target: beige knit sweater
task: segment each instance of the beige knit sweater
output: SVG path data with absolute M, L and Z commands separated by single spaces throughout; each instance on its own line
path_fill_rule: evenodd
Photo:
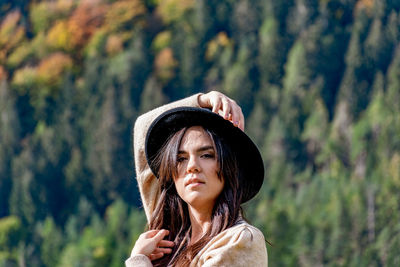
M 198 254 L 191 263 L 190 267 L 200 266 L 204 267 L 219 266 L 227 266 L 231 267 L 248 266 L 254 267 L 263 266 L 268 266 L 268 260 L 264 237 L 261 231 L 247 223 L 243 222 L 222 232 L 213 238 Z M 146 133 L 150 125 L 155 118 L 165 111 L 176 107 L 185 106 L 199 107 L 198 101 L 199 93 L 190 97 L 160 107 L 140 116 L 136 121 L 134 129 L 134 146 L 135 162 L 137 179 L 142 200 L 147 219 L 148 221 L 151 214 L 154 210 L 159 196 L 156 187 L 157 180 L 147 164 L 144 149 Z M 153 266 L 149 258 L 143 255 L 137 255 L 126 260 L 125 263 L 127 267 L 151 267 Z

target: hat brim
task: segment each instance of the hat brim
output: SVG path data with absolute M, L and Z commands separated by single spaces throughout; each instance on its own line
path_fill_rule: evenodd
M 165 112 L 155 119 L 150 126 L 146 136 L 145 151 L 147 161 L 152 171 L 157 178 L 159 175 L 158 170 L 151 162 L 159 152 L 162 147 L 169 137 L 184 127 L 201 126 L 207 129 L 214 131 L 217 135 L 222 137 L 228 144 L 236 156 L 239 169 L 242 174 L 242 178 L 240 182 L 243 191 L 242 200 L 242 204 L 254 197 L 261 188 L 264 178 L 264 167 L 261 155 L 257 147 L 247 135 L 241 130 L 233 125 L 230 121 L 226 120 L 219 115 L 203 108 L 187 107 L 179 107 Z

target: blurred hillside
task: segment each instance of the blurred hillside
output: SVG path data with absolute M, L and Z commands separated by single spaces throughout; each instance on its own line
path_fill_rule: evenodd
M 400 266 L 400 1 L 394 0 L 231 0 L 209 1 L 181 0 L 76 0 L 30 1 L 0 1 L 0 266 L 122 266 L 137 237 L 144 229 L 145 219 L 135 181 L 131 135 L 133 123 L 138 115 L 156 106 L 200 92 L 218 90 L 237 100 L 247 117 L 246 132 L 254 138 L 264 156 L 267 175 L 262 190 L 245 208 L 248 219 L 259 228 L 273 245 L 268 247 L 270 266 Z

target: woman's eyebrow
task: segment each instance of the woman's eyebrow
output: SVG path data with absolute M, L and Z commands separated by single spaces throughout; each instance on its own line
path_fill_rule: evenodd
M 212 146 L 202 146 L 204 147 L 199 147 L 201 148 L 197 149 L 198 152 L 202 152 L 208 150 L 214 150 L 214 147 Z
M 213 150 L 214 152 L 214 147 L 210 145 L 209 146 L 205 146 L 201 147 L 196 150 L 197 152 L 201 152 L 209 150 Z M 178 154 L 184 154 L 188 152 L 181 150 L 180 150 L 179 149 Z

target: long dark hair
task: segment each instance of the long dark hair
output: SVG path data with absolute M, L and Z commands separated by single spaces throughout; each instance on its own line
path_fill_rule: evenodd
M 240 174 L 235 155 L 227 144 L 224 139 L 211 130 L 204 129 L 215 145 L 219 170 L 218 175 L 219 179 L 224 179 L 224 186 L 223 190 L 217 199 L 212 212 L 211 219 L 211 228 L 196 242 L 190 245 L 191 225 L 187 204 L 180 198 L 176 190 L 173 178 L 177 176 L 177 160 L 178 150 L 182 139 L 188 128 L 184 128 L 172 135 L 162 148 L 160 152 L 152 164 L 156 164 L 159 170 L 159 200 L 149 222 L 149 229 L 168 229 L 169 233 L 168 240 L 174 241 L 175 245 L 171 254 L 167 254 L 162 258 L 153 262 L 154 266 L 188 266 L 193 259 L 202 248 L 215 236 L 224 230 L 236 224 L 239 220 L 241 216 L 241 206 L 242 192 L 239 185 Z

